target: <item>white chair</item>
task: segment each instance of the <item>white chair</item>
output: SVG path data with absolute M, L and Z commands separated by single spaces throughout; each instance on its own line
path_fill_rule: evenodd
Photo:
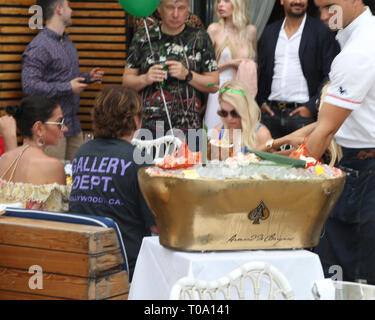
M 182 142 L 179 138 L 171 135 L 167 135 L 157 139 L 151 140 L 141 140 L 135 138 L 130 142 L 142 151 L 145 149 L 146 153 L 151 154 L 155 147 L 155 158 L 164 158 L 167 154 L 171 154 L 175 151 L 181 146 Z M 165 153 L 164 151 L 162 147 L 163 145 L 165 148 Z
M 245 264 L 222 277 L 218 279 L 210 281 L 200 280 L 190 277 L 186 277 L 182 278 L 175 283 L 171 290 L 170 296 L 170 300 L 251 300 L 260 300 L 264 294 L 268 292 L 268 299 L 273 300 L 281 296 L 285 299 L 290 300 L 294 300 L 294 293 L 286 277 L 278 270 L 273 266 L 264 262 L 251 262 Z
M 371 285 L 353 282 L 341 281 L 334 281 L 329 278 L 327 279 L 319 280 L 315 281 L 312 290 L 315 300 L 375 300 L 375 285 Z

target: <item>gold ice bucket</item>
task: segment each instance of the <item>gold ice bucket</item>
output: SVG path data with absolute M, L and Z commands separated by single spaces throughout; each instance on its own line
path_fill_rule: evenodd
M 324 224 L 344 188 L 345 175 L 335 178 L 324 179 L 320 178 L 297 180 L 252 180 L 230 179 L 223 180 L 203 179 L 189 179 L 174 177 L 150 176 L 143 167 L 138 173 L 140 188 L 149 206 L 156 217 L 160 242 L 163 246 L 176 249 L 190 251 L 238 250 L 259 249 L 288 249 L 313 247 L 318 244 Z

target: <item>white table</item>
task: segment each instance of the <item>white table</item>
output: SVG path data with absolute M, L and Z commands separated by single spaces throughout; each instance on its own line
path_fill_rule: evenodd
M 324 279 L 324 276 L 320 260 L 317 254 L 311 252 L 306 250 L 269 250 L 218 252 L 195 253 L 172 250 L 159 245 L 159 237 L 145 237 L 143 241 L 137 261 L 129 293 L 129 300 L 168 300 L 171 288 L 178 279 L 187 276 L 192 276 L 199 279 L 206 280 L 214 280 L 226 274 L 245 263 L 253 261 L 262 261 L 273 265 L 286 276 L 294 292 L 296 299 L 304 300 L 313 299 L 312 290 L 314 280 Z

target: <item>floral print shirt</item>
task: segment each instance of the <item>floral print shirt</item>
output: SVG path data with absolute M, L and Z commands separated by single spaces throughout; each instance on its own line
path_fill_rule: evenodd
M 146 33 L 144 29 L 138 31 L 134 36 L 128 52 L 128 58 L 126 63 L 126 67 L 139 69 L 139 74 L 143 74 L 147 73 L 150 67 L 156 64 L 164 65 L 166 60 L 173 60 L 181 62 L 186 68 L 199 74 L 209 72 L 218 71 L 218 67 L 212 42 L 207 32 L 203 30 L 186 25 L 184 30 L 178 35 L 167 35 L 162 33 L 160 23 L 158 25 L 149 29 L 152 51 Z M 161 85 L 165 96 L 173 128 L 182 130 L 202 128 L 202 120 L 200 114 L 202 108 L 203 94 L 188 84 L 188 83 L 169 76 Z M 144 113 L 143 128 L 155 130 L 157 121 L 163 121 L 165 131 L 169 130 L 168 118 L 165 110 L 159 83 L 154 83 L 144 88 L 140 93 L 144 103 Z

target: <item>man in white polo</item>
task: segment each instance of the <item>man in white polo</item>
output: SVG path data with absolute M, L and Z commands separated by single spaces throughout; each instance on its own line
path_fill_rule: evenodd
M 371 284 L 375 284 L 375 19 L 369 8 L 365 6 L 362 0 L 315 0 L 315 4 L 320 8 L 322 20 L 333 29 L 338 22 L 342 21 L 342 28 L 338 31 L 337 38 L 341 46 L 342 51 L 333 61 L 329 76 L 331 83 L 324 101 L 324 106 L 319 113 L 317 126 L 306 142 L 307 154 L 319 160 L 334 136 L 343 150 L 343 158 L 338 165 L 347 173 L 345 189 L 327 222 L 323 236 L 315 250 L 320 256 L 327 277 L 329 277 L 329 267 L 335 265 L 341 266 L 343 273 L 343 280 L 350 281 L 364 281 Z

